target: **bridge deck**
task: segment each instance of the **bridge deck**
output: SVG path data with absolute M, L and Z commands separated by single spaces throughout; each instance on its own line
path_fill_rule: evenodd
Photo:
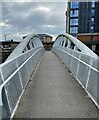
M 34 75 L 32 76 L 30 81 L 28 85 L 24 94 L 23 95 L 19 106 L 14 117 L 17 118 L 96 118 L 97 116 L 97 109 L 90 99 L 89 99 L 87 95 L 80 85 L 78 83 L 74 77 L 70 74 L 68 69 L 64 67 L 64 64 L 52 53 L 48 51 L 46 51 L 43 56 L 40 62 Z

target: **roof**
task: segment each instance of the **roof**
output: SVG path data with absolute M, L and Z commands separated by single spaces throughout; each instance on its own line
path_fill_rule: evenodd
M 8 40 L 10 41 L 0 41 L 0 43 L 20 43 L 20 41 L 14 41 Z
M 41 37 L 51 37 L 51 38 L 53 37 L 47 34 L 38 34 L 40 38 Z

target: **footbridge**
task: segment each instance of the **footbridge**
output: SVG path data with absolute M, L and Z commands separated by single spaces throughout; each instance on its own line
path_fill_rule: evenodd
M 99 59 L 97 55 L 81 42 L 79 40 L 68 34 L 62 34 L 57 36 L 54 44 L 51 51 L 45 51 L 45 50 L 38 35 L 34 34 L 30 34 L 20 43 L 3 64 L 0 65 L 0 119 L 5 118 L 9 118 L 7 119 L 14 118 L 93 118 L 98 119 L 99 109 Z

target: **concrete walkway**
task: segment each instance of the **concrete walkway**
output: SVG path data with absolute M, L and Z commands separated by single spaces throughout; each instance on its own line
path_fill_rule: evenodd
M 96 118 L 97 116 L 97 109 L 93 103 L 88 97 L 84 90 L 79 84 L 74 77 L 70 74 L 68 69 L 64 67 L 64 64 L 52 53 L 48 51 L 46 51 L 42 57 L 35 73 L 31 78 L 31 79 L 27 87 L 25 92 L 22 97 L 19 107 L 16 112 L 15 116 L 13 117 L 18 118 Z

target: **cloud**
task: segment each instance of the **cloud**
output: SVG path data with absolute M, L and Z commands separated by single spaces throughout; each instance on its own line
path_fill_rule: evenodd
M 0 22 L 0 27 L 7 26 L 9 26 L 3 22 Z
M 66 0 L 0 0 L 3 2 L 66 2 Z M 99 0 L 97 0 L 97 1 L 98 1 Z
M 49 12 L 51 10 L 49 8 L 41 6 L 40 6 L 35 10 L 39 11 L 37 10 L 42 11 Z
M 32 32 L 39 33 L 46 33 L 54 35 L 64 32 L 65 32 L 65 19 L 66 3 L 64 2 L 57 3 L 51 2 L 26 2 L 22 1 L 24 2 L 2 2 L 2 25 L 6 26 L 2 28 L 2 33 L 5 34 L 9 34 L 10 38 L 11 37 L 10 33 L 16 40 L 15 34 L 19 40 L 19 35 L 21 36 Z

